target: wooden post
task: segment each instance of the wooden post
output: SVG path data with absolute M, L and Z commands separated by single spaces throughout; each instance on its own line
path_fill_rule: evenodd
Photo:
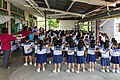
M 90 22 L 88 20 L 88 33 L 90 30 Z
M 45 15 L 45 32 L 46 30 L 46 9 L 44 13 Z
M 99 21 L 101 20 L 96 20 L 96 44 L 98 44 L 99 38 L 99 28 L 100 24 Z
M 91 20 L 91 32 L 92 30 L 92 24 L 93 24 Z
M 10 19 L 7 23 L 8 31 L 9 34 L 11 34 L 11 21 Z M 10 4 L 11 3 L 7 2 L 7 7 L 8 15 L 10 16 L 11 15 L 10 8 Z
M 7 23 L 8 31 L 9 34 L 11 34 L 11 21 L 10 19 Z M 8 15 L 10 16 L 11 15 L 10 8 L 10 4 L 11 3 L 7 2 L 7 7 Z M 11 62 L 12 57 L 11 52 L 10 50 L 9 57 L 9 64 L 11 68 L 11 64 L 12 60 Z

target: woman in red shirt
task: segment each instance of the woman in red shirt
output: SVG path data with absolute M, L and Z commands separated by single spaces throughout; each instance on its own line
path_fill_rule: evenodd
M 1 48 L 2 52 L 3 50 L 4 58 L 4 68 L 7 69 L 8 67 L 8 62 L 9 54 L 11 47 L 10 41 L 12 40 L 16 40 L 18 38 L 13 36 L 9 34 L 8 33 L 8 28 L 4 27 L 2 29 L 2 34 L 0 34 Z

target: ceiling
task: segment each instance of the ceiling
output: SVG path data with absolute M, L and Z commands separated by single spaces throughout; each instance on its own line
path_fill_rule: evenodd
M 46 11 L 46 14 L 47 18 L 55 18 L 65 20 L 79 20 L 84 21 L 93 19 L 101 17 L 110 16 L 115 15 L 120 13 L 120 7 L 119 9 L 120 5 L 120 0 L 5 0 L 10 2 L 14 5 L 25 10 L 29 11 L 29 12 L 34 14 L 38 16 L 43 16 L 43 18 Z

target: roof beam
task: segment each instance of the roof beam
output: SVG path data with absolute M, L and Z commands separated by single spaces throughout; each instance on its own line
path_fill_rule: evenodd
M 51 9 L 48 8 L 38 7 L 35 8 L 37 8 L 44 11 L 46 10 L 47 11 L 59 12 L 65 14 L 69 14 L 79 16 L 83 15 L 82 14 L 71 12 L 62 11 L 62 10 L 53 9 L 49 8 Z
M 75 2 L 74 0 L 69 7 L 68 6 L 67 13 L 69 11 Z
M 48 8 L 50 9 L 50 7 L 48 1 L 49 0 L 44 0 Z

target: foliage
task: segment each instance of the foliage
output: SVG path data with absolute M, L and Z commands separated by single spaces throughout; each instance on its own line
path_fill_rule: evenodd
M 59 26 L 59 21 L 58 23 L 56 19 L 50 19 L 48 22 L 48 26 L 51 28 L 58 28 Z

